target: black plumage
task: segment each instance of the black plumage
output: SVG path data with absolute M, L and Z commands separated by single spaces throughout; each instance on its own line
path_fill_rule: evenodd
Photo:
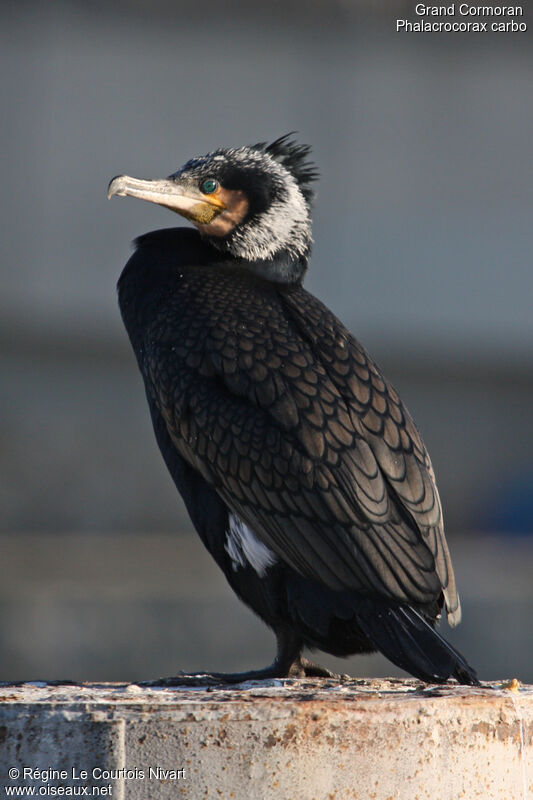
M 198 533 L 239 597 L 271 627 L 278 638 L 278 655 L 271 668 L 225 677 L 229 680 L 274 675 L 328 673 L 300 656 L 304 645 L 340 656 L 379 649 L 393 662 L 423 680 L 440 682 L 451 676 L 464 683 L 477 683 L 475 671 L 433 628 L 444 603 L 451 623 L 460 621 L 460 607 L 442 524 L 441 507 L 429 456 L 409 413 L 371 358 L 338 319 L 302 286 L 311 246 L 310 207 L 315 170 L 308 160 L 308 149 L 285 136 L 272 144 L 218 151 L 191 161 L 166 181 L 140 181 L 121 176 L 111 182 L 109 194 L 128 194 L 165 205 L 190 219 L 199 230 L 179 228 L 156 231 L 140 237 L 118 283 L 120 308 L 143 377 L 158 445 Z

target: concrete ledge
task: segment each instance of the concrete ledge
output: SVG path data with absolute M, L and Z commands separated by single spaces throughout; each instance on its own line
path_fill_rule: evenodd
M 38 683 L 0 685 L 0 758 L 3 796 L 14 796 L 13 787 L 35 787 L 34 796 L 103 796 L 141 800 L 156 798 L 235 798 L 239 800 L 317 800 L 349 798 L 360 800 L 524 800 L 533 794 L 533 688 L 497 683 L 474 689 L 463 687 L 429 687 L 412 680 L 352 680 L 342 683 L 305 680 L 244 683 L 234 689 L 197 687 L 148 688 L 135 685 L 95 684 L 60 686 Z

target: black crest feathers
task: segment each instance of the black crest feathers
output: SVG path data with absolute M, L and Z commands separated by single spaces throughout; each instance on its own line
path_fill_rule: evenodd
M 307 202 L 311 202 L 315 194 L 311 184 L 319 178 L 319 172 L 315 165 L 309 158 L 312 148 L 308 145 L 299 143 L 293 138 L 295 132 L 291 132 L 280 137 L 271 143 L 261 142 L 254 145 L 253 149 L 259 150 L 267 154 L 287 169 L 296 180 Z

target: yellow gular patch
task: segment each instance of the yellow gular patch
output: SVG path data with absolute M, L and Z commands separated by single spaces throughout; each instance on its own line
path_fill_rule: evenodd
M 212 222 L 221 212 L 221 208 L 214 205 L 214 204 L 199 202 L 190 209 L 188 213 L 190 214 L 189 219 L 198 224 L 206 225 Z
M 220 236 L 224 236 L 231 232 L 235 227 L 243 221 L 248 212 L 249 206 L 249 202 L 244 192 L 237 190 L 228 190 L 220 187 L 214 194 L 214 199 L 219 202 L 222 211 L 216 210 L 217 216 L 214 216 L 209 220 L 202 224 L 202 232 L 209 235 Z

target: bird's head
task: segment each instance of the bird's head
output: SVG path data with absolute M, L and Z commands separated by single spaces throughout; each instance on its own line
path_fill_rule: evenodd
M 301 280 L 306 268 L 312 240 L 310 209 L 313 193 L 311 185 L 317 178 L 315 167 L 308 159 L 310 148 L 294 141 L 289 134 L 269 144 L 261 143 L 236 149 L 219 149 L 202 157 L 195 158 L 164 180 L 141 180 L 125 176 L 116 176 L 109 185 L 108 195 L 132 196 L 162 205 L 190 220 L 210 243 L 262 276 L 275 281 L 289 283 Z

